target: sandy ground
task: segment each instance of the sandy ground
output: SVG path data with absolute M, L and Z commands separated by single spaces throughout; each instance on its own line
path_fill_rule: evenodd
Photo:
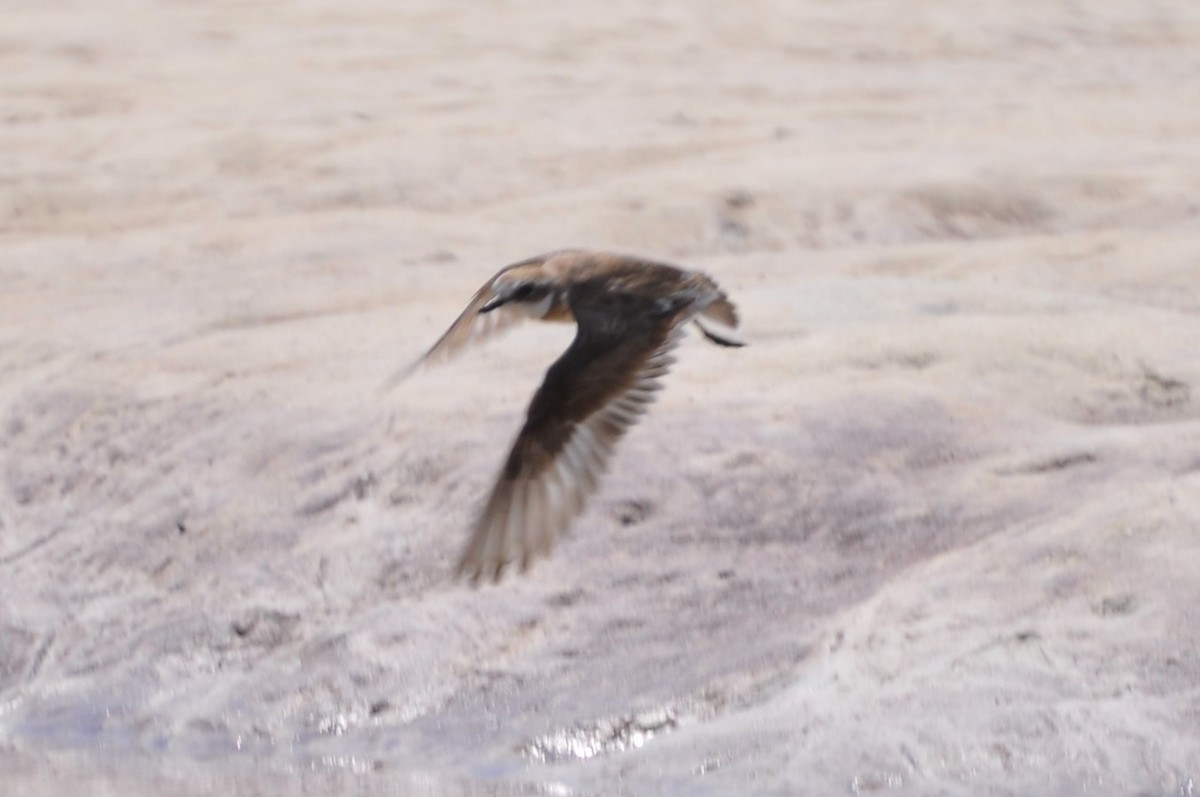
M 1200 773 L 1200 5 L 1181 2 L 613 2 L 587 14 L 557 2 L 46 1 L 6 6 L 0 35 L 0 790 L 7 794 L 837 794 L 854 793 L 1191 795 Z M 474 591 L 450 579 L 450 565 L 538 380 L 571 336 L 568 328 L 529 328 L 379 396 L 379 383 L 429 345 L 499 265 L 570 244 L 641 253 L 709 271 L 739 302 L 751 347 L 731 352 L 690 339 L 655 411 L 624 441 L 610 476 L 571 538 L 527 577 Z

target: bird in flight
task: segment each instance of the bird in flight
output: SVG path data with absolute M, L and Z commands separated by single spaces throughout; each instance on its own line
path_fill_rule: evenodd
M 575 322 L 578 330 L 571 345 L 550 368 L 530 404 L 525 420 L 459 560 L 458 573 L 476 583 L 486 577 L 498 581 L 507 566 L 517 563 L 524 572 L 536 557 L 550 555 L 556 540 L 582 510 L 586 499 L 595 489 L 617 442 L 653 402 L 662 377 L 676 360 L 671 354 L 688 322 L 693 322 L 708 340 L 723 346 L 743 346 L 734 333 L 739 320 L 733 304 L 712 279 L 701 273 L 630 256 L 568 249 L 536 257 L 504 267 L 477 291 L 460 316 L 422 358 L 391 380 L 392 385 L 421 365 L 444 361 L 469 345 L 492 337 L 524 319 Z

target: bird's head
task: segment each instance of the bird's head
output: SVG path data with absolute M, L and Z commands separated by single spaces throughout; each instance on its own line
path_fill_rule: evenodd
M 554 280 L 540 268 L 531 265 L 513 268 L 499 274 L 494 280 L 491 287 L 493 295 L 480 309 L 479 313 L 487 313 L 507 304 L 514 309 L 519 309 L 536 320 L 545 317 L 555 303 L 557 296 L 557 286 Z

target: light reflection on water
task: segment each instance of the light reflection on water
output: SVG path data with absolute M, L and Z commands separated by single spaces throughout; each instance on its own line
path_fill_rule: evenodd
M 134 721 L 146 700 L 133 689 L 101 696 L 60 694 L 29 701 L 9 714 L 12 721 L 0 736 L 0 758 L 8 741 L 12 752 L 27 756 L 40 778 L 54 778 L 59 766 L 41 767 L 40 763 L 65 755 L 130 774 L 135 781 L 156 779 L 164 772 L 187 772 L 189 781 L 198 773 L 252 779 L 269 770 L 275 777 L 366 778 L 376 785 L 402 781 L 408 789 L 414 778 L 442 784 L 440 792 L 455 793 L 456 784 L 476 784 L 475 794 L 570 794 L 568 786 L 538 781 L 540 777 L 565 775 L 548 765 L 583 761 L 640 749 L 659 737 L 767 699 L 792 681 L 787 670 L 765 671 L 647 708 L 549 728 L 539 736 L 505 740 L 496 709 L 460 712 L 456 719 L 437 716 L 397 723 L 402 707 L 389 704 L 377 711 L 373 704 L 353 701 L 321 711 L 305 710 L 276 722 L 260 722 L 236 709 L 229 714 L 159 725 L 152 717 Z M 723 761 L 712 756 L 690 769 L 693 777 L 718 771 Z
M 640 748 L 648 741 L 658 735 L 671 731 L 679 725 L 679 719 L 672 708 L 659 708 L 636 714 L 601 720 L 589 726 L 580 726 L 558 730 L 540 737 L 522 747 L 522 752 L 533 761 L 552 763 L 568 759 L 585 760 L 600 755 Z

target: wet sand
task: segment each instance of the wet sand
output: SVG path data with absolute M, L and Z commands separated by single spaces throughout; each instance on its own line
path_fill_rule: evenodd
M 1200 12 L 1185 4 L 921 3 L 610 4 L 590 17 L 544 1 L 483 7 L 438 3 L 50 3 L 8 10 L 0 41 L 0 285 L 0 786 L 15 793 L 718 794 L 743 793 L 1190 794 L 1200 774 L 1200 379 Z M 570 538 L 526 577 L 474 590 L 451 580 L 452 562 L 542 374 L 571 338 L 569 327 L 528 328 L 380 394 L 379 384 L 426 348 L 499 265 L 566 245 L 635 252 L 710 272 L 739 304 L 750 346 L 734 352 L 687 339 L 660 401 L 620 447 L 609 476 Z

